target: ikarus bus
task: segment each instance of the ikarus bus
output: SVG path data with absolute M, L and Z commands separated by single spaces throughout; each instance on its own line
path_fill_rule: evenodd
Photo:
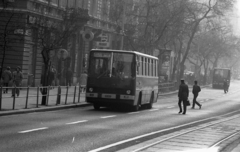
M 147 108 L 151 109 L 154 102 L 157 102 L 158 94 L 158 58 L 153 56 L 141 53 L 134 51 L 112 50 L 106 49 L 94 49 L 90 51 L 89 59 L 88 74 L 86 90 L 86 102 L 91 103 L 97 111 L 100 107 L 117 106 L 122 105 L 131 107 L 134 111 L 138 111 L 142 105 L 146 105 Z

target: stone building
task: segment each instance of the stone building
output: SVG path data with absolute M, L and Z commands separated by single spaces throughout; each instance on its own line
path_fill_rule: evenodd
M 110 7 L 115 4 L 110 0 L 5 0 L 0 2 L 0 66 L 4 67 L 9 66 L 13 69 L 18 66 L 21 67 L 24 77 L 22 86 L 36 86 L 40 85 L 43 61 L 40 48 L 38 46 L 39 41 L 36 37 L 39 31 L 34 25 L 41 16 L 47 17 L 50 22 L 54 22 L 62 19 L 62 14 L 69 9 L 79 9 L 82 13 L 82 21 L 83 23 L 80 29 L 65 42 L 62 49 L 67 50 L 68 56 L 70 59 L 67 65 L 68 65 L 73 72 L 73 83 L 76 84 L 79 80 L 82 72 L 87 69 L 88 60 L 88 53 L 93 48 L 106 48 L 119 49 L 121 41 L 121 34 L 116 32 L 117 26 L 114 22 L 110 21 L 109 15 L 110 11 Z M 58 70 L 63 68 L 60 64 L 62 64 L 58 56 L 59 50 L 53 50 L 50 55 L 51 57 L 51 64 L 55 66 Z M 89 20 L 85 24 L 85 19 L 86 15 L 89 16 Z

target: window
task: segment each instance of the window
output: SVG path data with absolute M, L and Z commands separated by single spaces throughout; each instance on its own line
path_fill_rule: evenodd
M 59 0 L 50 0 L 50 4 L 55 6 L 59 6 L 58 5 Z
M 71 8 L 75 8 L 75 0 L 68 0 L 68 7 Z
M 142 69 L 142 74 L 144 77 L 146 73 L 145 72 L 145 59 L 146 58 L 142 57 L 142 66 L 143 64 Z
M 79 8 L 83 8 L 84 7 L 83 4 L 83 0 L 76 0 L 76 6 Z
M 59 6 L 63 8 L 65 8 L 67 5 L 67 1 L 65 0 L 59 0 Z
M 149 67 L 148 59 L 146 57 L 145 60 L 145 68 L 146 66 L 145 71 L 145 75 L 148 76 L 149 75 L 148 71 Z
M 139 64 L 139 68 L 138 66 L 139 70 L 139 75 L 143 75 L 142 72 L 142 58 L 143 57 L 139 56 L 139 62 L 138 60 Z
M 153 75 L 155 78 L 156 74 L 156 67 L 155 69 L 156 64 L 156 60 L 153 60 Z
M 158 76 L 158 61 L 156 59 L 156 66 L 155 67 L 156 71 L 156 75 L 154 76 Z
M 90 14 L 93 16 L 96 16 L 97 6 L 97 0 L 91 0 Z

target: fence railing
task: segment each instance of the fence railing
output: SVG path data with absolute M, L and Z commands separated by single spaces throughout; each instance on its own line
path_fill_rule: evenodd
M 167 82 L 165 83 L 159 83 L 158 86 L 159 93 L 163 93 L 173 91 L 175 91 L 177 89 L 176 85 L 177 87 L 177 82 Z
M 37 87 L 0 87 L 0 111 L 9 110 L 33 108 L 37 108 L 41 106 L 47 106 L 59 105 L 63 104 L 66 105 L 72 103 L 70 104 L 80 103 L 81 101 L 85 101 L 85 86 L 83 85 L 79 86 L 78 85 L 74 86 L 49 86 L 45 87 L 41 86 Z M 42 94 L 41 91 L 45 88 L 47 88 L 47 94 Z M 19 97 L 16 93 L 16 89 L 20 89 L 20 92 Z M 43 105 L 43 103 L 42 99 L 45 95 L 45 104 Z M 6 89 L 8 89 L 9 93 L 4 93 Z M 15 96 L 12 96 L 12 92 L 15 92 Z

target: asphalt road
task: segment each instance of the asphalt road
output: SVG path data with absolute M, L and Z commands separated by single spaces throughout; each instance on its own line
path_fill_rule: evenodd
M 201 91 L 198 99 L 203 105 L 200 111 L 196 105 L 196 109 L 191 109 L 188 107 L 187 115 L 182 115 L 178 114 L 177 95 L 160 96 L 157 104 L 156 102 L 151 110 L 142 109 L 138 112 L 130 112 L 123 110 L 103 108 L 99 111 L 93 110 L 93 107 L 87 107 L 62 110 L 47 112 L 43 112 L 24 114 L 0 117 L 0 151 L 5 152 L 84 152 L 92 150 L 111 144 L 148 133 L 176 126 L 188 123 L 194 121 L 226 113 L 240 109 L 240 93 L 240 81 L 234 81 L 231 84 L 228 94 L 224 94 L 223 90 L 219 90 L 210 88 L 205 88 Z M 192 93 L 189 98 L 192 100 Z

